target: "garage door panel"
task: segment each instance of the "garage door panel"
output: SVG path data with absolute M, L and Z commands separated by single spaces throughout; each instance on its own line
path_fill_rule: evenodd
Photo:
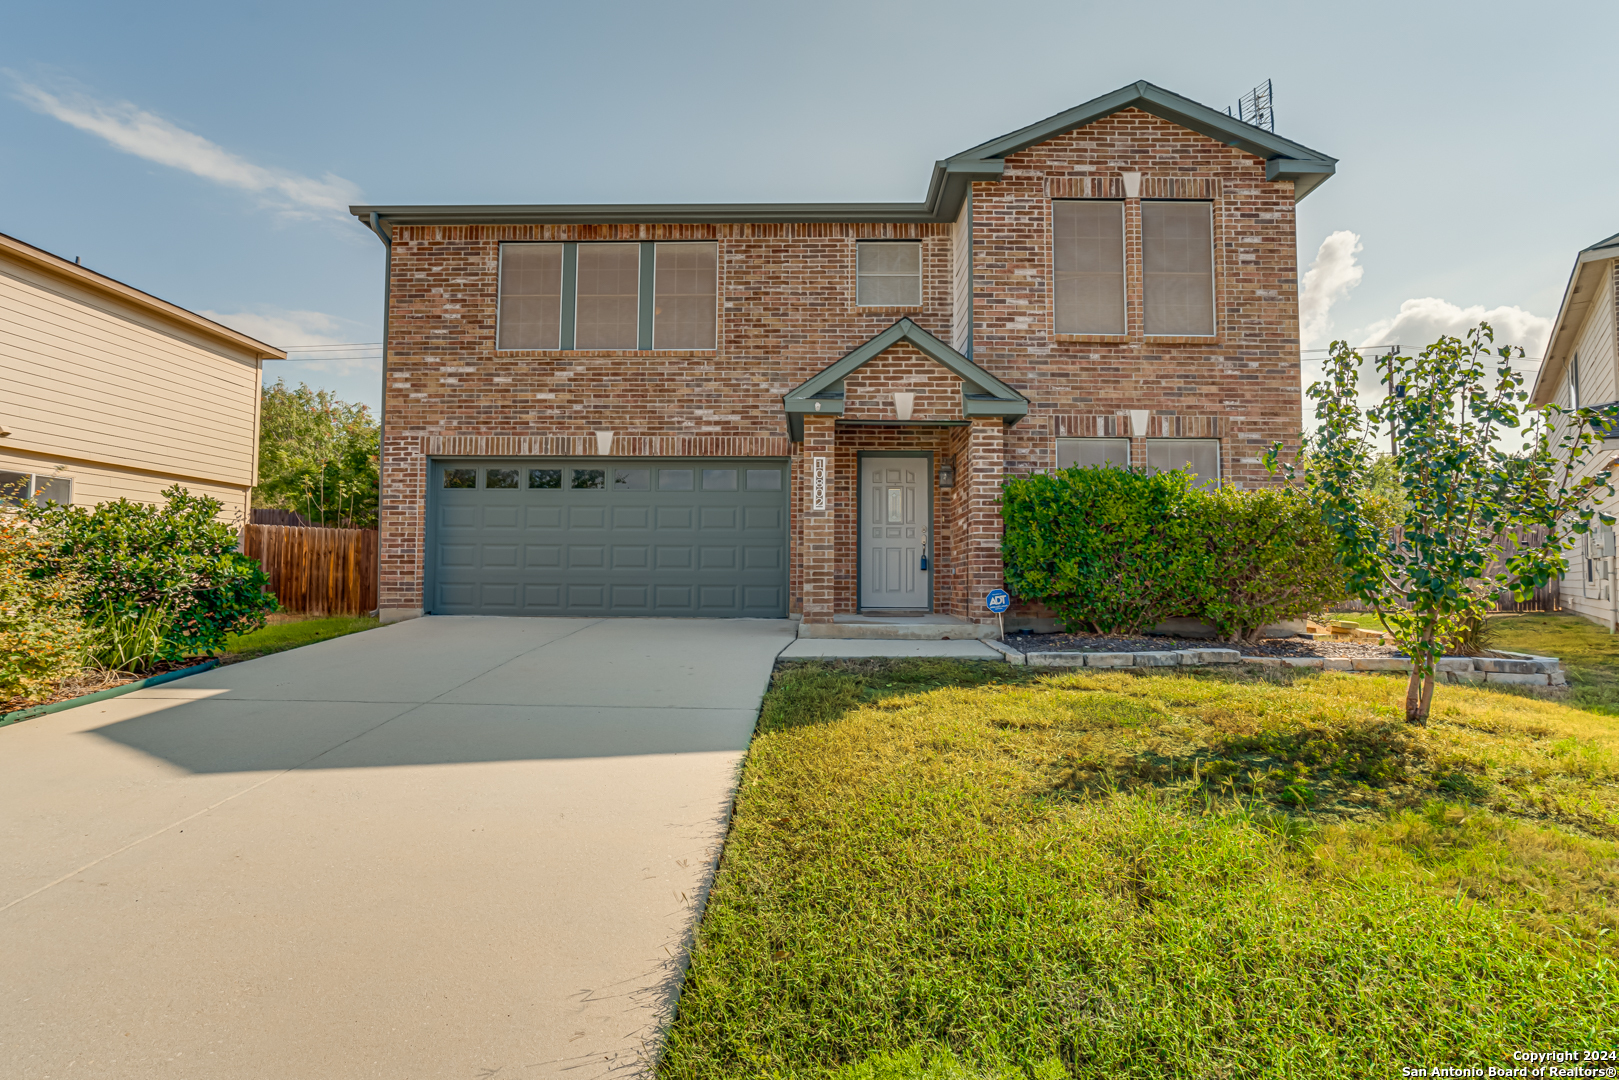
M 646 458 L 624 464 L 530 459 L 510 462 L 434 463 L 432 477 L 435 511 L 431 518 L 432 611 L 448 614 L 573 615 L 647 615 L 721 617 L 785 617 L 787 594 L 787 496 L 785 467 L 733 459 L 698 461 L 677 458 L 671 466 Z M 609 477 L 638 469 L 646 472 L 645 483 L 574 489 L 569 479 L 577 472 L 599 471 Z M 488 488 L 490 469 L 503 485 L 514 474 L 520 486 Z M 457 470 L 445 489 L 445 469 Z M 476 476 L 475 486 L 467 487 L 466 473 Z M 529 488 L 531 475 L 540 475 L 540 483 Z

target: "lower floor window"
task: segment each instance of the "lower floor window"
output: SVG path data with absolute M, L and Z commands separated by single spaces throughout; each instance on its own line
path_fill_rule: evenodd
M 1111 466 L 1121 468 L 1130 468 L 1130 442 L 1128 438 L 1069 438 L 1057 440 L 1057 464 L 1059 468 Z
M 1216 486 L 1220 478 L 1220 439 L 1146 439 L 1148 473 L 1155 473 L 1183 469 L 1192 477 L 1195 486 L 1210 488 Z
M 57 475 L 35 474 L 0 470 L 0 505 L 20 506 L 30 502 L 43 506 L 52 503 L 69 506 L 72 501 L 72 478 Z

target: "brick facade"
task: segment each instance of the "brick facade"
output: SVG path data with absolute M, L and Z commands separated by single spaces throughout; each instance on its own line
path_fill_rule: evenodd
M 955 469 L 955 487 L 933 491 L 932 570 L 935 611 L 984 619 L 982 595 L 1001 584 L 997 500 L 1003 475 L 1055 467 L 1056 437 L 1130 433 L 1136 465 L 1145 465 L 1145 442 L 1128 425 L 1129 410 L 1149 411 L 1148 434 L 1221 438 L 1223 476 L 1238 485 L 1267 483 L 1259 454 L 1275 440 L 1294 447 L 1301 419 L 1293 181 L 1269 181 L 1261 158 L 1136 109 L 1126 109 L 1007 157 L 1000 181 L 972 183 L 970 209 L 956 223 L 764 223 L 557 225 L 395 225 L 392 231 L 383 480 L 381 606 L 397 616 L 422 609 L 427 462 L 432 456 L 594 454 L 596 430 L 612 430 L 614 454 L 782 457 L 792 459 L 790 591 L 792 610 L 815 622 L 856 609 L 857 462 L 860 451 L 920 450 Z M 496 351 L 498 244 L 518 240 L 713 240 L 719 248 L 718 348 L 667 352 Z M 1138 172 L 1143 196 L 1210 199 L 1214 205 L 1217 334 L 1208 339 L 1151 338 L 1141 332 L 1140 199 L 1126 200 L 1129 331 L 1115 338 L 1058 336 L 1052 331 L 1051 198 L 1123 197 L 1125 172 Z M 972 361 L 1028 397 L 1029 414 L 1017 423 L 962 417 L 961 380 L 907 342 L 896 345 L 846 378 L 844 417 L 805 416 L 803 442 L 791 443 L 781 397 L 904 316 L 943 340 L 969 346 Z M 912 309 L 855 306 L 855 245 L 861 239 L 920 239 L 923 251 L 923 302 Z M 810 510 L 809 460 L 824 455 L 832 466 L 826 511 Z M 917 394 L 912 426 L 893 426 L 896 390 Z M 957 298 L 969 271 L 970 313 Z

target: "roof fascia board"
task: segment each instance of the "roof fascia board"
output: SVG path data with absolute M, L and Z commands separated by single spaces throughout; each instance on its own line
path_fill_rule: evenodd
M 1585 279 L 1600 272 L 1599 263 L 1619 259 L 1619 250 L 1612 245 L 1615 236 L 1583 250 L 1576 257 L 1564 294 L 1531 395 L 1531 403 L 1544 404 L 1550 400 L 1549 388 L 1556 385 L 1566 366 L 1566 358 L 1571 348 L 1571 338 L 1583 320 L 1591 299 L 1589 295 L 1576 302 L 1575 293 Z
M 249 353 L 256 359 L 286 359 L 285 352 L 162 299 L 4 234 L 0 234 L 0 253 L 59 279 L 65 280 L 99 294 L 131 305 L 145 313 Z

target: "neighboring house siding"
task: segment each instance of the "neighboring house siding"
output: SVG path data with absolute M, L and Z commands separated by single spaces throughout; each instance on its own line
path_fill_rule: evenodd
M 255 356 L 235 351 L 120 300 L 8 258 L 0 258 L 0 424 L 10 434 L 0 439 L 0 468 L 73 477 L 75 503 L 93 503 L 120 497 L 154 502 L 162 489 L 177 482 L 222 500 L 227 515 L 246 514 L 255 465 L 260 364 Z
M 1593 300 L 1575 336 L 1573 351 L 1578 354 L 1580 404 L 1587 407 L 1619 400 L 1619 356 L 1614 345 L 1619 338 L 1619 308 L 1615 294 L 1619 284 L 1611 261 L 1604 269 Z M 1568 572 L 1561 581 L 1560 600 L 1563 608 L 1610 627 L 1614 625 L 1616 575 L 1619 560 L 1615 560 L 1610 529 L 1599 526 L 1590 538 L 1577 536 L 1573 549 L 1566 553 Z M 1609 439 L 1581 470 L 1580 476 L 1590 476 L 1619 459 L 1619 441 Z M 1552 400 L 1566 409 L 1571 404 L 1566 360 Z M 1607 513 L 1619 515 L 1619 497 L 1602 500 L 1598 506 Z

